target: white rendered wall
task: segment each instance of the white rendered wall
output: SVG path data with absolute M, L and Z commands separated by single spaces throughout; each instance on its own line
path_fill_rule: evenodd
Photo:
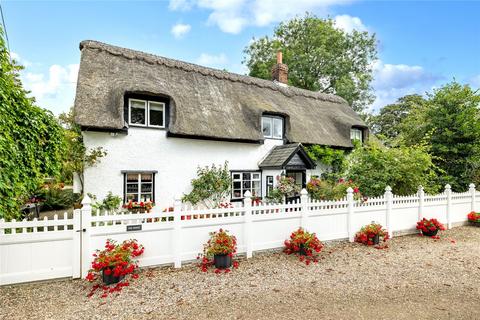
M 93 167 L 87 168 L 84 175 L 84 192 L 95 194 L 100 201 L 110 190 L 115 195 L 123 196 L 123 177 L 122 170 L 158 171 L 155 177 L 155 201 L 158 209 L 173 205 L 174 199 L 180 197 L 191 190 L 190 181 L 197 176 L 196 171 L 198 166 L 205 166 L 213 164 L 222 165 L 227 159 L 229 170 L 258 170 L 258 164 L 274 146 L 283 144 L 283 140 L 265 140 L 264 144 L 239 143 L 177 138 L 166 138 L 166 131 L 146 128 L 129 128 L 128 135 L 120 134 L 113 136 L 109 133 L 97 132 L 83 132 L 84 142 L 87 148 L 103 147 L 107 152 L 107 156 L 101 159 L 100 163 Z M 262 190 L 266 181 L 262 178 Z

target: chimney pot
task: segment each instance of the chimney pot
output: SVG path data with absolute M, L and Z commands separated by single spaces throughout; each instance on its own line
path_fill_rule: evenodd
M 273 66 L 272 71 L 272 80 L 284 84 L 288 84 L 288 66 L 282 62 L 282 53 L 279 49 L 279 51 L 277 51 L 277 63 Z

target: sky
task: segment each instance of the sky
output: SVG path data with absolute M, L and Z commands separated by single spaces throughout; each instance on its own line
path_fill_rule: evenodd
M 378 41 L 378 60 L 372 62 L 375 77 L 372 86 L 377 99 L 369 108 L 373 112 L 407 94 L 417 93 L 422 94 L 453 80 L 479 88 L 480 80 L 480 1 L 370 1 L 348 0 L 222 0 L 118 1 L 16 1 L 0 0 L 3 9 L 11 56 L 26 68 L 21 73 L 22 82 L 40 106 L 50 110 L 56 114 L 66 111 L 73 105 L 80 57 L 79 44 L 82 40 L 90 39 L 159 55 L 243 74 L 249 72 L 243 64 L 243 50 L 253 38 L 271 35 L 278 22 L 309 12 L 334 19 L 337 27 L 349 32 L 354 29 L 375 33 Z

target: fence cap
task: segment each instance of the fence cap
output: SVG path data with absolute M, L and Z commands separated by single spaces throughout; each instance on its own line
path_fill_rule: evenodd
M 390 192 L 392 191 L 392 188 L 390 186 L 386 186 L 385 191 Z
M 474 189 L 475 188 L 475 184 L 474 183 L 470 183 L 469 186 L 469 188 Z
M 353 193 L 353 189 L 350 187 L 347 189 L 347 193 Z
M 450 184 L 446 184 L 445 186 L 445 190 L 451 190 L 451 188 Z
M 303 196 L 307 196 L 308 195 L 308 191 L 304 188 L 303 188 L 300 193 L 302 197 Z
M 84 205 L 90 205 L 92 202 L 91 198 L 87 195 L 89 194 L 85 194 L 82 200 L 81 204 Z
M 244 197 L 246 198 L 250 198 L 252 195 L 250 191 L 248 190 L 244 193 Z
M 419 192 L 422 191 L 422 193 L 424 189 L 422 185 L 419 185 L 418 190 Z

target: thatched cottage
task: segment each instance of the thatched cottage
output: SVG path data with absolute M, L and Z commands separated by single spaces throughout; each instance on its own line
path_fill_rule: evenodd
M 342 148 L 352 148 L 351 138 L 364 139 L 368 133 L 365 124 L 342 98 L 287 86 L 288 67 L 281 62 L 281 54 L 277 57 L 278 63 L 272 70 L 273 81 L 269 81 L 231 73 L 93 41 L 84 41 L 80 44 L 81 60 L 75 102 L 75 120 L 81 126 L 86 148 L 102 147 L 109 153 L 96 166 L 86 169 L 84 176 L 84 192 L 92 193 L 101 199 L 110 191 L 128 200 L 154 200 L 160 208 L 171 205 L 174 200 L 190 190 L 190 180 L 196 177 L 197 167 L 227 162 L 233 179 L 231 200 L 240 200 L 247 190 L 263 198 L 275 185 L 277 175 L 284 174 L 294 177 L 297 183 L 304 185 L 311 175 L 318 175 L 320 170 L 303 149 L 304 145 L 318 144 Z

